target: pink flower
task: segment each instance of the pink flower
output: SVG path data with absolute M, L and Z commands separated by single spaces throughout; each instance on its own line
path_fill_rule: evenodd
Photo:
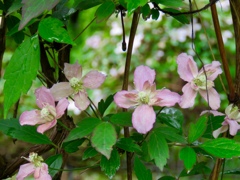
M 48 172 L 48 166 L 46 163 L 42 163 L 43 159 L 43 158 L 36 153 L 33 153 L 33 152 L 29 154 L 29 158 L 22 157 L 25 159 L 31 163 L 28 163 L 20 166 L 19 172 L 18 173 L 16 177 L 17 180 L 24 180 L 26 177 L 31 175 L 32 173 L 33 175 L 35 180 L 50 180 L 52 179 Z
M 36 98 L 36 103 L 41 110 L 38 110 L 26 111 L 22 113 L 19 120 L 21 125 L 31 125 L 42 124 L 38 126 L 37 130 L 39 133 L 43 133 L 47 130 L 55 126 L 57 122 L 57 119 L 61 117 L 66 109 L 69 103 L 67 99 L 62 99 L 58 102 L 57 106 L 55 106 L 55 102 L 50 90 L 44 87 L 40 87 L 42 88 L 38 88 L 35 92 Z
M 168 89 L 156 90 L 156 86 L 154 82 L 155 78 L 155 71 L 146 66 L 141 65 L 137 67 L 134 73 L 134 82 L 136 89 L 131 91 L 121 91 L 115 94 L 114 99 L 115 102 L 119 107 L 129 109 L 127 108 L 136 107 L 133 113 L 132 118 L 133 127 L 140 133 L 144 134 L 151 130 L 156 119 L 156 115 L 154 111 L 152 106 L 172 106 L 180 101 L 180 96 L 176 93 L 172 92 Z
M 183 91 L 183 95 L 181 96 L 181 100 L 179 104 L 182 108 L 188 108 L 193 106 L 194 105 L 194 101 L 198 91 L 202 97 L 207 101 L 208 101 L 207 95 L 208 93 L 210 107 L 214 110 L 218 109 L 220 106 L 220 97 L 216 90 L 212 87 L 214 87 L 214 82 L 213 82 L 222 71 L 220 67 L 221 64 L 217 61 L 213 61 L 212 64 L 205 65 L 203 70 L 203 67 L 199 72 L 196 63 L 190 55 L 189 57 L 186 53 L 182 53 L 177 57 L 178 69 L 178 73 L 183 80 L 188 82 L 187 83 L 183 88 L 182 91 Z M 205 69 L 206 75 L 205 77 L 204 69 Z
M 61 82 L 56 84 L 50 89 L 56 101 L 69 96 L 72 95 L 75 102 L 76 107 L 80 109 L 80 110 L 84 110 L 89 106 L 90 102 L 88 98 L 88 96 L 85 89 L 87 88 L 94 89 L 99 87 L 105 80 L 106 76 L 103 74 L 97 71 L 93 70 L 88 73 L 84 76 L 82 78 L 82 67 L 78 64 L 77 63 L 73 65 L 71 64 L 65 63 L 64 72 L 65 75 L 69 82 Z
M 211 113 L 215 116 L 226 116 L 223 122 L 221 127 L 214 131 L 213 132 L 213 137 L 216 138 L 220 135 L 218 134 L 225 132 L 229 129 L 229 131 L 230 135 L 235 136 L 237 132 L 240 128 L 240 125 L 237 123 L 240 122 L 240 115 L 238 107 L 233 105 L 234 104 L 230 104 L 225 110 L 225 114 L 221 113 L 217 111 L 205 111 L 201 113 L 201 115 L 207 112 L 209 112 Z

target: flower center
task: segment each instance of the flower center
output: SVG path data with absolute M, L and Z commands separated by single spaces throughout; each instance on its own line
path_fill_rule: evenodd
M 73 91 L 78 92 L 83 89 L 83 87 L 82 83 L 78 78 L 74 77 L 70 79 L 70 86 L 75 90 Z
M 209 89 L 213 87 L 214 85 L 213 81 L 209 80 L 206 80 L 205 74 L 200 74 L 202 75 L 198 75 L 193 81 L 196 86 L 199 86 L 197 87 L 203 90 L 206 90 L 206 86 L 207 88 L 208 89 Z
M 143 104 L 148 104 L 150 99 L 148 94 L 146 92 L 142 91 L 138 93 L 138 97 L 139 101 Z
M 35 167 L 41 167 L 42 166 L 43 158 L 40 156 L 37 155 L 39 154 L 32 152 L 29 154 L 29 158 L 21 157 L 27 160 L 32 163 Z
M 52 106 L 47 104 L 46 106 L 43 106 L 45 107 L 41 110 L 40 114 L 42 119 L 43 119 L 49 122 L 53 120 L 54 118 L 55 120 L 56 114 L 56 109 Z

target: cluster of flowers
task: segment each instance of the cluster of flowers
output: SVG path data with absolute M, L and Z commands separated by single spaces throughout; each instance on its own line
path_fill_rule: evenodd
M 178 71 L 180 78 L 187 82 L 182 89 L 183 96 L 164 88 L 160 90 L 156 90 L 155 78 L 156 74 L 155 71 L 146 66 L 141 65 L 136 68 L 134 74 L 134 82 L 135 88 L 134 90 L 117 92 L 114 97 L 114 101 L 119 107 L 127 109 L 131 108 L 135 108 L 132 117 L 133 128 L 137 130 L 140 133 L 145 134 L 152 129 L 156 119 L 156 114 L 154 111 L 153 106 L 168 107 L 174 106 L 177 102 L 181 108 L 189 108 L 193 106 L 198 91 L 202 97 L 207 101 L 212 110 L 210 111 L 206 111 L 203 113 L 209 112 L 215 115 L 225 115 L 216 111 L 220 106 L 220 96 L 214 88 L 214 82 L 213 82 L 222 71 L 220 67 L 221 64 L 217 61 L 214 61 L 210 64 L 206 65 L 201 69 L 199 71 L 197 65 L 193 58 L 185 53 L 182 53 L 177 57 Z M 71 96 L 74 100 L 76 107 L 83 111 L 89 106 L 90 102 L 86 90 L 87 88 L 94 89 L 99 87 L 105 80 L 106 76 L 98 71 L 91 71 L 82 77 L 82 67 L 77 63 L 73 65 L 65 63 L 64 73 L 69 82 L 61 82 L 56 84 L 50 89 L 43 87 L 40 88 L 35 91 L 37 105 L 41 110 L 24 111 L 20 117 L 20 125 L 35 125 L 40 124 L 37 129 L 38 133 L 43 133 L 56 125 L 57 121 L 64 113 L 69 103 L 67 97 Z M 22 179 L 26 176 L 33 173 L 36 179 L 46 179 L 50 178 L 47 174 L 48 169 L 46 164 L 38 162 L 36 164 L 35 159 L 39 160 L 38 156 L 33 153 L 27 159 L 31 164 L 22 165 L 18 174 L 17 179 Z M 237 122 L 240 122 L 240 114 L 237 107 L 231 105 L 226 108 L 226 117 L 222 125 L 222 127 L 213 132 L 214 137 L 216 137 L 221 133 L 228 130 L 229 127 L 231 135 L 235 135 L 240 127 Z M 22 169 L 27 169 L 28 174 L 24 174 Z M 55 101 L 59 101 L 56 106 Z

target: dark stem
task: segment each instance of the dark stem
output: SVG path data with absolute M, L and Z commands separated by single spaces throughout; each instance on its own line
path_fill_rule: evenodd
M 125 51 L 126 51 L 126 47 L 125 34 L 125 30 L 123 16 L 124 18 L 125 13 L 123 9 L 120 9 L 121 16 L 122 30 L 123 31 L 122 38 L 123 38 L 122 45 L 122 50 Z

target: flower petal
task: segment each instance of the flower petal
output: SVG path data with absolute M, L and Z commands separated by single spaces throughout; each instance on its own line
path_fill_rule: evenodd
M 57 112 L 56 118 L 58 119 L 63 115 L 69 104 L 68 100 L 64 98 L 65 99 L 61 99 L 58 103 L 56 107 L 56 114 Z
M 182 94 L 180 102 L 179 104 L 181 108 L 188 108 L 193 106 L 194 104 L 197 93 L 197 91 L 196 91 L 191 88 L 191 84 L 189 83 L 188 83 L 183 87 L 182 92 L 183 90 L 183 96 Z
M 204 110 L 206 111 L 202 111 L 200 115 L 201 116 L 207 113 L 210 113 L 214 115 L 215 116 L 224 116 L 226 115 L 222 113 L 214 110 Z
M 34 178 L 37 180 L 51 180 L 52 179 L 50 175 L 49 174 L 48 169 L 48 165 L 46 163 L 42 163 L 42 167 L 40 169 L 39 174 L 35 174 L 34 172 Z
M 164 90 L 157 90 L 157 98 L 160 99 L 159 103 L 158 103 L 154 105 L 163 106 L 168 106 L 166 107 L 174 106 L 175 104 L 180 102 L 180 95 L 178 93 L 172 92 L 171 91 L 167 89 L 162 89 Z
M 38 126 L 37 131 L 38 132 L 42 134 L 46 131 L 50 129 L 56 125 L 57 121 L 55 118 L 53 121 L 49 122 L 46 123 Z
M 21 125 L 34 125 L 39 124 L 42 120 L 40 115 L 40 111 L 38 110 L 34 110 L 30 111 L 26 111 L 22 113 L 19 119 L 19 121 Z
M 71 96 L 74 92 L 74 91 L 71 87 L 69 82 L 59 82 L 61 83 L 54 84 L 50 90 L 56 102 L 57 101 L 58 101 L 69 96 L 70 94 Z
M 178 55 L 177 59 L 178 69 L 178 74 L 181 76 L 179 77 L 185 81 L 190 82 L 191 82 L 193 78 L 197 76 L 198 74 L 198 70 L 196 62 L 193 60 L 192 56 L 190 56 L 185 53 L 180 53 L 182 54 Z
M 210 109 L 217 110 L 220 106 L 220 97 L 216 90 L 214 88 L 210 88 L 209 90 L 208 88 L 209 105 L 212 108 Z M 205 90 L 199 90 L 200 95 L 208 102 L 207 93 L 207 91 Z
M 53 96 L 50 91 L 50 90 L 45 87 L 41 87 L 41 88 L 36 89 L 35 93 L 36 99 L 36 104 L 37 104 L 39 108 L 43 108 L 43 107 L 47 102 L 50 106 L 51 105 L 55 107 L 55 102 Z
M 224 120 L 228 122 L 229 126 L 229 131 L 230 135 L 235 136 L 240 128 L 240 126 L 237 121 L 233 120 Z
M 206 75 L 207 73 L 207 78 L 208 80 L 212 80 L 212 81 L 216 79 L 218 75 L 222 73 L 222 69 L 219 67 L 221 66 L 220 62 L 216 61 L 214 61 L 210 64 L 208 64 L 204 66 L 204 69 L 202 68 L 201 69 L 199 72 L 200 75 L 200 73 L 204 73 L 204 71 L 205 69 Z
M 155 77 L 156 74 L 154 70 L 150 69 L 148 66 L 144 66 L 143 65 L 139 66 L 135 69 L 134 74 L 134 82 L 136 89 L 140 91 L 143 90 L 144 84 L 147 80 L 152 85 L 154 83 Z
M 137 102 L 137 98 L 138 96 L 136 91 L 119 91 L 121 92 L 117 92 L 114 96 L 114 101 L 119 107 L 128 109 L 129 108 L 137 105 L 138 104 Z
M 35 167 L 32 163 L 29 163 L 21 165 L 18 173 L 16 177 L 17 180 L 24 180 L 25 178 L 25 177 L 29 176 L 29 175 L 34 173 L 35 169 Z
M 140 133 L 145 134 L 153 128 L 153 125 L 156 119 L 156 115 L 152 107 L 147 105 L 141 105 L 136 108 L 133 113 L 132 118 L 133 127 Z
M 90 102 L 88 98 L 88 94 L 87 96 L 86 92 L 78 91 L 80 92 L 74 95 L 75 106 L 82 111 L 84 110 L 89 106 Z
M 105 80 L 106 79 L 106 75 L 103 74 L 95 70 L 88 72 L 83 78 L 83 83 L 84 87 L 92 89 L 98 88 Z
M 82 78 L 82 69 L 81 64 L 80 66 L 77 62 L 74 64 L 64 63 L 64 73 L 67 79 L 70 81 L 70 79 L 74 77 L 80 79 Z
M 220 133 L 226 132 L 228 129 L 228 125 L 225 125 L 221 127 L 214 131 L 213 132 L 213 137 L 216 138 L 218 137 Z

